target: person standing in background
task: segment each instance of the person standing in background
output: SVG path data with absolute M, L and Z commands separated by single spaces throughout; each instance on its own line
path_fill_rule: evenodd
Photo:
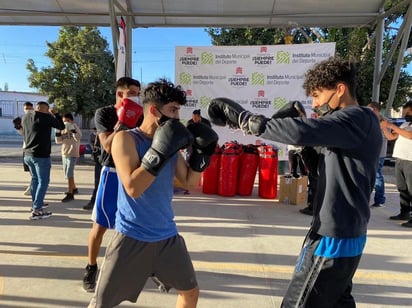
M 291 175 L 295 178 L 299 178 L 301 176 L 307 176 L 307 172 L 306 167 L 303 161 L 301 154 L 303 147 L 296 146 L 292 145 L 287 145 L 288 155 L 289 171 Z M 299 174 L 298 172 L 298 167 L 300 172 Z
M 412 210 L 412 101 L 409 101 L 403 105 L 403 114 L 405 121 L 400 127 L 385 120 L 381 121 L 381 126 L 384 130 L 383 131 L 388 140 L 394 140 L 396 139 L 392 156 L 396 158 L 395 167 L 395 173 L 397 189 L 398 189 L 400 197 L 400 212 L 398 215 L 390 216 L 390 219 L 395 220 L 409 220 L 400 225 L 404 227 L 412 228 L 412 221 L 410 213 Z
M 52 127 L 59 130 L 63 130 L 65 126 L 62 119 L 55 109 L 49 109 L 49 105 L 42 101 L 37 103 L 35 112 L 31 112 L 26 114 L 22 121 L 24 145 L 24 161 L 28 166 L 32 177 L 31 186 L 32 202 L 33 200 L 31 220 L 36 220 L 50 217 L 53 213 L 44 211 L 44 199 L 50 180 L 51 160 L 50 156 L 51 150 L 51 131 Z
M 304 163 L 308 172 L 308 187 L 307 206 L 304 208 L 299 210 L 300 213 L 308 215 L 314 215 L 314 203 L 316 199 L 316 194 L 318 178 L 318 167 L 319 159 L 321 151 L 321 147 L 304 146 L 301 152 L 301 156 Z
M 13 119 L 13 123 L 15 128 L 19 134 L 23 136 L 23 129 L 21 124 L 22 120 L 20 117 L 16 117 L 18 118 Z M 26 114 L 30 112 L 33 112 L 33 105 L 32 103 L 27 101 L 27 102 L 24 103 L 23 108 L 24 114 Z M 25 172 L 29 172 L 29 167 L 25 164 L 24 159 L 24 151 L 23 153 L 23 169 Z M 29 196 L 27 195 L 31 195 L 30 185 L 28 185 L 23 194 Z M 22 148 L 24 149 L 25 143 L 24 145 L 24 140 Z
M 197 123 L 201 122 L 202 123 L 210 127 L 211 127 L 210 121 L 207 119 L 201 116 L 201 110 L 199 109 L 197 109 L 193 111 L 192 116 L 192 120 L 191 118 L 188 122 L 188 126 L 190 124 Z
M 64 175 L 68 182 L 68 190 L 65 194 L 67 195 L 60 202 L 68 202 L 74 200 L 74 194 L 79 192 L 75 184 L 74 175 L 74 169 L 77 161 L 79 157 L 79 152 L 80 144 L 82 133 L 79 127 L 74 123 L 74 119 L 71 113 L 66 113 L 63 117 L 63 121 L 65 125 L 65 129 L 61 131 L 56 130 L 55 135 L 55 142 L 58 144 L 62 144 L 61 150 L 62 158 L 62 162 Z
M 386 199 L 385 194 L 385 183 L 383 173 L 383 167 L 387 151 L 387 138 L 382 130 L 382 146 L 378 163 L 375 184 L 374 188 L 375 192 L 374 198 L 374 202 L 370 207 L 384 207 Z M 370 107 L 377 116 L 380 121 L 382 118 L 380 111 L 381 110 L 379 102 L 371 102 L 366 106 Z

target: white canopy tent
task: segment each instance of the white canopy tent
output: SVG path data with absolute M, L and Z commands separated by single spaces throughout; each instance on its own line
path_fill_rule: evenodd
M 0 25 L 40 25 L 57 26 L 61 25 L 102 26 L 110 26 L 112 30 L 112 36 L 115 56 L 117 60 L 118 28 L 118 17 L 123 16 L 126 20 L 126 72 L 131 73 L 131 50 L 132 28 L 145 27 L 323 27 L 372 27 L 377 26 L 377 42 L 372 100 L 379 100 L 379 85 L 397 47 L 402 49 L 398 58 L 388 105 L 392 104 L 410 32 L 412 20 L 412 0 L 405 0 L 387 12 L 383 11 L 385 0 L 265 0 L 252 1 L 248 0 L 86 0 L 2 0 L 0 4 Z M 392 12 L 408 6 L 408 12 L 398 32 L 398 36 L 389 56 L 382 62 L 383 19 Z

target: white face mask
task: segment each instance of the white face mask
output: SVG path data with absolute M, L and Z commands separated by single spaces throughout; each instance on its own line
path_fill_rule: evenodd
M 25 112 L 23 113 L 27 114 L 33 112 L 33 110 L 31 109 L 27 109 L 23 111 Z
M 139 105 L 143 105 L 141 103 L 141 101 L 139 96 L 129 96 L 131 97 L 126 97 L 131 100 L 137 104 Z

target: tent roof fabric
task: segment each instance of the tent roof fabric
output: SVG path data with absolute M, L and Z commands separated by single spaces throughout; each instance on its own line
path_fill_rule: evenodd
M 144 1 L 122 0 L 40 0 L 33 1 L 24 0 L 2 0 L 0 4 L 0 25 L 35 25 L 58 26 L 66 25 L 99 26 L 111 26 L 110 10 L 113 6 L 116 16 L 133 16 L 133 28 L 144 27 L 276 27 L 332 27 L 343 27 L 372 26 L 382 11 L 385 0 L 272 0 L 260 0 L 256 1 L 246 0 L 151 0 Z

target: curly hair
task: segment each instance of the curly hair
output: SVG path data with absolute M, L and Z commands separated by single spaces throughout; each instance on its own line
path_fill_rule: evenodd
M 158 106 L 164 105 L 172 102 L 176 102 L 182 105 L 186 104 L 186 93 L 180 86 L 176 86 L 171 82 L 164 78 L 162 78 L 154 82 L 148 84 L 144 91 L 143 104 L 154 103 Z
M 325 89 L 332 90 L 330 89 L 335 89 L 338 83 L 343 83 L 347 86 L 352 97 L 356 97 L 356 64 L 338 57 L 332 57 L 317 64 L 311 69 L 306 72 L 303 87 L 308 97 L 314 90 Z

